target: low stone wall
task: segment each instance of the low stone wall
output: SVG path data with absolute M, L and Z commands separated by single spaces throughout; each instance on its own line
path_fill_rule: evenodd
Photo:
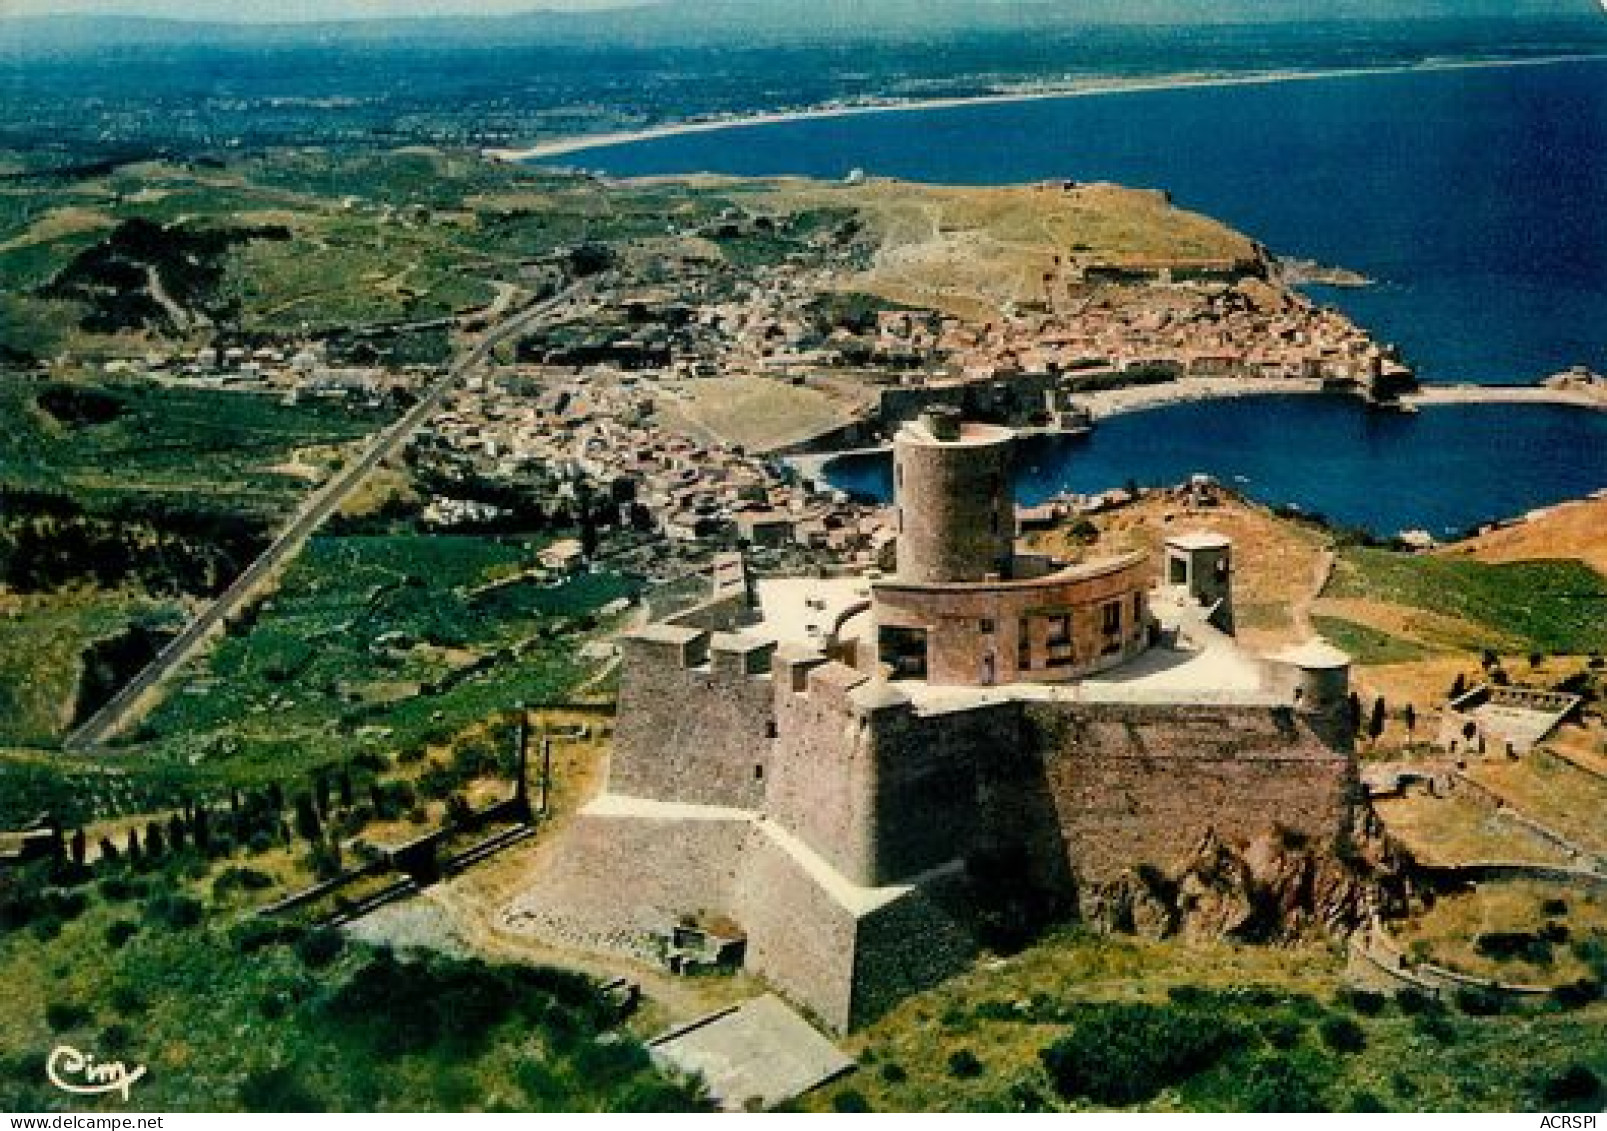
M 1588 864 L 1592 869 L 1607 867 L 1607 857 L 1590 851 L 1576 844 L 1549 827 L 1514 808 L 1504 797 L 1458 770 L 1452 774 L 1451 780 L 1456 787 L 1466 789 L 1469 794 L 1515 824 L 1566 853 L 1574 859 Z
M 1516 862 L 1475 862 L 1448 866 L 1416 866 L 1416 873 L 1428 883 L 1439 886 L 1529 881 L 1578 886 L 1607 894 L 1607 874 L 1595 870 Z
M 1349 953 L 1353 976 L 1383 982 L 1394 990 L 1413 989 L 1438 999 L 1465 990 L 1479 991 L 1519 1002 L 1543 1000 L 1552 993 L 1552 987 L 1515 984 L 1474 977 L 1428 962 L 1414 962 L 1387 932 L 1380 922 L 1376 921 L 1367 928 L 1352 936 Z

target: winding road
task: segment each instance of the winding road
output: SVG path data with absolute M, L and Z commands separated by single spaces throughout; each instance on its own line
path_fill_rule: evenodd
M 481 337 L 475 346 L 429 387 L 413 408 L 371 440 L 363 453 L 310 495 L 276 538 L 211 605 L 193 620 L 133 679 L 63 741 L 64 750 L 85 752 L 110 741 L 139 718 L 164 682 L 195 655 L 272 580 L 278 570 L 296 556 L 309 537 L 334 514 L 377 466 L 400 450 L 410 437 L 439 410 L 449 392 L 463 379 L 485 362 L 497 346 L 526 332 L 557 309 L 589 293 L 591 283 L 579 283 L 550 298 L 512 314 Z

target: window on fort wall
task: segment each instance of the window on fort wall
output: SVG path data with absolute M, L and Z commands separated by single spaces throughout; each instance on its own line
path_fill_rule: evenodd
M 881 661 L 891 667 L 893 678 L 925 679 L 927 674 L 927 634 L 924 630 L 885 626 L 879 632 L 879 656 Z
M 1102 626 L 1102 633 L 1105 639 L 1103 654 L 1109 655 L 1121 649 L 1121 625 L 1122 603 L 1118 601 L 1110 601 L 1101 606 Z
M 1044 665 L 1051 668 L 1061 668 L 1073 666 L 1075 662 L 1072 633 L 1072 616 L 1067 614 L 1048 617 L 1048 628 L 1045 642 L 1048 652 Z

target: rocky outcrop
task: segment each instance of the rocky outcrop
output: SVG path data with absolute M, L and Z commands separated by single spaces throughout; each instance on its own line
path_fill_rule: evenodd
M 1210 830 L 1172 872 L 1143 866 L 1107 883 L 1086 888 L 1078 898 L 1081 918 L 1098 929 L 1155 938 L 1280 943 L 1316 938 L 1343 938 L 1363 926 L 1399 883 L 1403 864 L 1368 812 L 1360 817 L 1345 849 L 1314 845 L 1283 830 L 1274 829 L 1246 843 L 1233 846 Z

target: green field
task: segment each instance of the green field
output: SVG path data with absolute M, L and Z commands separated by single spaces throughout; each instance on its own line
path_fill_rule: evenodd
M 1423 659 L 1430 654 L 1428 649 L 1365 625 L 1337 617 L 1313 616 L 1313 624 L 1319 634 L 1331 643 L 1348 654 L 1360 665 L 1379 665 L 1411 662 Z
M 1490 629 L 1492 642 L 1558 654 L 1582 654 L 1607 649 L 1607 580 L 1588 566 L 1574 561 L 1544 561 L 1494 565 L 1422 555 L 1405 555 L 1384 550 L 1355 548 L 1344 551 L 1325 596 L 1374 600 L 1461 619 Z
M 532 704 L 561 699 L 588 670 L 573 654 L 598 607 L 631 591 L 625 580 L 605 575 L 585 575 L 552 589 L 528 584 L 476 599 L 468 589 L 531 565 L 537 545 L 475 537 L 322 537 L 312 542 L 259 612 L 192 669 L 180 676 L 164 703 L 147 718 L 135 745 L 147 757 L 217 768 L 236 780 L 253 780 L 336 759 L 358 748 L 395 751 L 438 740 L 522 701 Z
M 340 402 L 310 400 L 288 405 L 277 398 L 253 393 L 183 388 L 139 382 L 79 382 L 55 385 L 0 371 L 0 412 L 7 424 L 0 434 L 0 485 L 66 491 L 81 500 L 139 494 L 170 495 L 188 502 L 218 502 L 255 511 L 282 509 L 297 502 L 311 489 L 306 479 L 278 469 L 303 449 L 349 444 L 375 432 L 391 418 L 390 410 L 355 408 Z M 43 408 L 40 398 L 52 389 L 66 389 L 91 398 L 107 420 L 60 418 Z

